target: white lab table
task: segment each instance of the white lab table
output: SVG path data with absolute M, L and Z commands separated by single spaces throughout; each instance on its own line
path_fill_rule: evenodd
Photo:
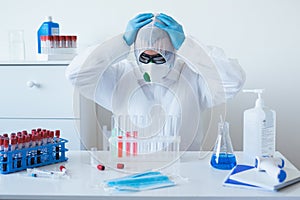
M 210 158 L 210 154 L 203 159 L 199 159 L 201 153 L 197 152 L 186 152 L 182 155 L 180 163 L 180 175 L 186 179 L 173 187 L 159 189 L 133 193 L 125 192 L 109 192 L 105 190 L 101 184 L 103 180 L 109 179 L 118 176 L 123 176 L 127 174 L 118 172 L 112 169 L 107 169 L 104 171 L 100 171 L 94 166 L 90 165 L 90 152 L 86 151 L 70 151 L 66 153 L 69 159 L 67 162 L 41 167 L 42 169 L 53 170 L 57 170 L 60 165 L 65 165 L 70 175 L 70 178 L 52 179 L 51 178 L 33 177 L 26 176 L 25 171 L 6 175 L 0 175 L 0 199 L 93 199 L 151 199 L 155 198 L 162 199 L 220 199 L 230 199 L 234 198 L 239 199 L 243 198 L 250 199 L 291 199 L 300 198 L 300 183 L 292 185 L 277 192 L 226 187 L 222 186 L 222 182 L 230 171 L 217 170 L 211 167 L 209 163 Z M 242 152 L 236 152 L 237 160 L 242 160 Z M 287 160 L 286 166 L 293 166 Z

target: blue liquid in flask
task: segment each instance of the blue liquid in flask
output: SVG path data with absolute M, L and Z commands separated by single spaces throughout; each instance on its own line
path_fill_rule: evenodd
M 220 153 L 218 157 L 216 154 L 213 154 L 211 158 L 211 162 L 210 162 L 213 167 L 219 169 L 225 170 L 229 170 L 236 166 L 236 158 L 234 154 L 230 153 Z

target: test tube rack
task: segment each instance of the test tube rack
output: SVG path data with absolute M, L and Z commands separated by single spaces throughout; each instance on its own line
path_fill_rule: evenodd
M 180 153 L 179 149 L 180 143 L 180 136 L 157 136 L 151 138 L 145 139 L 133 138 L 129 139 L 127 138 L 121 139 L 117 137 L 109 137 L 109 147 L 110 153 L 109 160 L 111 167 L 114 167 L 121 163 L 125 165 L 125 171 L 131 172 L 135 173 L 150 170 L 172 170 L 172 173 L 177 173 L 180 160 Z
M 7 174 L 15 172 L 24 170 L 28 168 L 32 168 L 37 167 L 48 165 L 61 162 L 67 161 L 68 159 L 65 154 L 68 150 L 64 145 L 69 141 L 62 138 L 58 138 L 54 137 L 54 143 L 48 143 L 43 145 L 32 147 L 13 150 L 12 149 L 10 144 L 7 151 L 1 150 L 0 153 L 0 174 Z M 5 160 L 4 162 L 4 158 L 6 158 Z
M 136 161 L 141 161 L 145 159 L 149 161 L 163 161 L 167 158 L 174 157 L 179 153 L 180 137 L 178 136 L 156 136 L 149 138 L 145 139 L 135 138 L 124 138 L 113 137 L 109 138 L 110 149 L 112 157 L 117 159 L 121 161 L 129 160 Z
M 179 161 L 180 153 L 180 143 L 181 139 L 177 132 L 178 118 L 171 116 L 161 117 L 167 119 L 165 124 L 156 124 L 161 127 L 157 129 L 154 133 L 150 130 L 140 129 L 129 123 L 127 123 L 135 117 L 129 116 L 112 116 L 112 128 L 110 136 L 108 140 L 109 144 L 110 160 L 112 167 L 118 163 L 125 163 L 125 167 L 131 166 L 127 169 L 133 172 L 137 172 L 150 169 L 158 169 Z M 139 119 L 142 117 L 137 117 L 135 118 Z
M 38 60 L 71 60 L 76 56 L 77 52 L 77 36 L 73 35 L 42 35 L 44 36 L 40 36 L 41 44 L 41 53 L 37 55 Z

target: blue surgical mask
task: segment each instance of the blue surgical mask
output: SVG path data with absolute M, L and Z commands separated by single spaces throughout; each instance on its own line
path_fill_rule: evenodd
M 116 190 L 121 191 L 138 191 L 154 189 L 158 188 L 174 186 L 175 182 L 171 181 L 168 176 L 164 175 L 159 172 L 145 172 L 147 173 L 136 174 L 131 176 L 127 176 L 119 179 L 113 179 L 105 182 L 107 187 L 110 187 Z

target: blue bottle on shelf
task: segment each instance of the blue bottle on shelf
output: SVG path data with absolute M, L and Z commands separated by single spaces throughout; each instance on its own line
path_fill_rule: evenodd
M 233 152 L 233 149 L 231 141 L 229 134 L 229 126 L 228 122 L 223 122 L 222 118 L 221 117 L 221 121 L 218 125 L 218 136 L 210 162 L 211 166 L 217 169 L 228 170 L 232 169 L 237 164 L 236 162 L 236 158 Z
M 52 21 L 52 17 L 50 16 L 49 15 L 40 27 L 38 30 L 37 34 L 38 44 L 38 52 L 40 55 L 41 51 L 41 39 L 40 37 L 44 35 L 46 36 L 49 35 L 59 35 L 59 24 Z

